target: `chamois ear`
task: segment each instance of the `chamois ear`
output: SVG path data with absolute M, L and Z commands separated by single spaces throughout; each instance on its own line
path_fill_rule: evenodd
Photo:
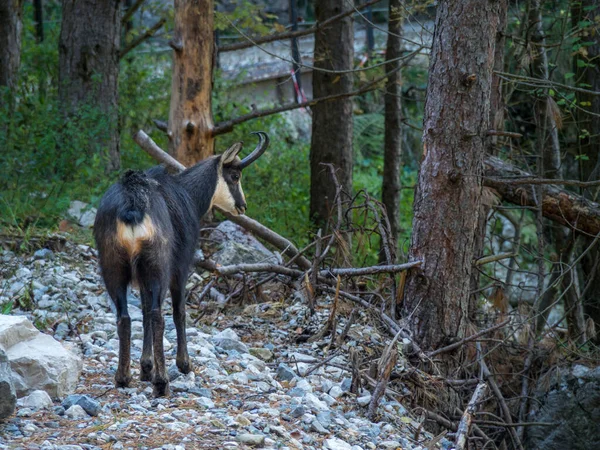
M 221 163 L 222 165 L 231 164 L 234 160 L 238 153 L 242 150 L 243 144 L 243 142 L 237 142 L 230 147 L 222 154 L 221 159 Z

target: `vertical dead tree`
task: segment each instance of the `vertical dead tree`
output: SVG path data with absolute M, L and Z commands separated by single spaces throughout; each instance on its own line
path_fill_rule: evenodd
M 548 178 L 562 179 L 561 155 L 558 131 L 561 122 L 560 111 L 546 88 L 536 100 L 536 136 L 540 159 L 539 175 Z M 532 44 L 531 73 L 537 78 L 548 80 L 549 76 L 548 56 L 546 50 L 546 44 L 541 7 L 541 0 L 530 0 L 528 16 L 530 35 L 530 40 Z M 580 342 L 585 341 L 585 326 L 583 318 L 583 311 L 577 282 L 576 267 L 563 273 L 561 287 L 564 294 L 565 307 L 570 335 L 577 338 Z M 555 224 L 546 222 L 544 233 L 553 244 L 560 261 L 566 264 L 570 262 L 569 254 L 573 254 L 572 250 L 574 235 L 565 228 Z M 555 296 L 545 294 L 539 304 L 539 319 L 536 328 L 539 333 L 542 329 L 550 312 L 549 304 Z M 551 295 L 555 290 L 548 290 Z M 538 191 L 543 192 L 541 185 Z
M 76 114 L 82 106 L 94 104 L 105 114 L 108 121 L 108 130 L 105 140 L 108 156 L 107 171 L 119 170 L 120 163 L 118 117 L 118 90 L 121 2 L 116 0 L 80 1 L 62 0 L 62 21 L 59 42 L 59 96 L 62 109 L 65 115 Z
M 187 167 L 214 154 L 213 124 L 211 94 L 213 81 L 212 76 L 214 49 L 214 7 L 213 0 L 175 0 L 175 25 L 174 36 L 170 44 L 174 51 L 173 64 L 172 88 L 168 128 L 169 140 L 169 152 L 179 161 Z
M 11 92 L 15 88 L 18 71 L 20 64 L 21 41 L 22 27 L 22 0 L 3 0 L 0 4 L 0 88 L 5 87 Z M 0 106 L 2 106 L 2 98 L 0 98 Z
M 587 44 L 574 54 L 573 63 L 576 83 L 593 91 L 600 91 L 600 65 L 596 63 L 600 57 L 600 31 L 594 19 L 600 15 L 600 3 L 596 0 L 573 1 L 571 12 L 573 29 L 579 28 L 581 23 L 588 21 L 591 25 L 578 30 L 579 44 Z M 578 92 L 576 101 L 580 105 L 590 105 L 584 108 L 587 111 L 577 110 L 577 123 L 579 128 L 580 146 L 579 153 L 587 159 L 580 159 L 580 166 L 581 178 L 585 181 L 600 180 L 600 97 Z M 581 267 L 587 286 L 584 290 L 583 306 L 585 313 L 594 321 L 596 330 L 600 330 L 600 303 L 597 298 L 597 292 L 600 292 L 600 254 L 596 252 L 589 252 L 584 258 Z M 598 189 L 584 191 L 585 196 L 598 201 Z M 584 247 L 589 246 L 593 239 L 586 239 Z
M 481 179 L 488 132 L 494 53 L 500 13 L 507 6 L 506 1 L 442 0 L 438 4 L 424 117 L 424 151 L 414 203 L 413 235 L 410 252 L 410 260 L 423 260 L 422 266 L 408 274 L 404 296 L 404 311 L 414 336 L 422 347 L 432 349 L 441 348 L 449 339 L 464 338 L 471 312 L 469 308 L 470 279 L 473 259 L 474 242 L 482 191 Z M 453 363 L 448 360 L 448 371 Z
M 313 118 L 310 157 L 311 178 L 310 197 L 310 217 L 317 223 L 324 223 L 328 221 L 336 194 L 336 187 L 323 163 L 333 164 L 338 170 L 338 178 L 343 190 L 347 193 L 352 193 L 352 174 L 353 160 L 352 137 L 353 132 L 352 99 L 348 97 L 332 101 L 321 102 L 312 107 Z M 313 93 L 315 98 L 352 92 L 352 73 L 336 73 L 331 71 L 348 71 L 352 69 L 353 61 L 353 24 L 351 16 L 347 16 L 315 32 L 313 84 Z M 321 0 L 315 4 L 316 22 L 322 22 L 333 16 L 353 8 L 352 3 L 345 0 Z
M 384 164 L 382 186 L 382 202 L 385 206 L 390 225 L 390 229 L 393 242 L 397 246 L 399 229 L 399 215 L 401 184 L 400 178 L 402 150 L 402 103 L 401 74 L 400 70 L 401 62 L 397 60 L 401 55 L 402 40 L 401 36 L 403 19 L 400 0 L 389 0 L 389 20 L 386 53 L 386 72 L 390 74 L 387 79 L 384 99 L 385 107 L 384 156 Z M 380 262 L 385 260 L 385 253 L 380 250 Z

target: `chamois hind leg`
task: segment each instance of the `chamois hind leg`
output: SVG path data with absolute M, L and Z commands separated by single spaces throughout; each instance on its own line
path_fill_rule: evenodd
M 132 381 L 130 365 L 131 320 L 128 313 L 127 300 L 127 288 L 130 281 L 130 268 L 128 264 L 116 265 L 109 267 L 103 267 L 103 275 L 108 293 L 115 305 L 117 314 L 117 327 L 119 339 L 119 359 L 118 368 L 115 377 L 116 387 L 128 387 Z
M 143 349 L 140 364 L 140 381 L 152 381 L 153 373 L 152 375 L 153 365 L 153 340 L 151 308 L 152 309 L 151 296 L 142 296 L 143 328 Z
M 150 319 L 152 326 L 152 343 L 154 358 L 154 369 L 152 382 L 154 386 L 154 394 L 156 397 L 169 395 L 169 382 L 166 369 L 163 343 L 164 329 L 164 319 L 162 313 L 162 303 L 165 293 L 164 283 L 159 273 L 152 273 L 142 274 L 138 269 L 138 275 L 142 300 L 143 304 L 150 304 Z
M 171 280 L 170 289 L 172 299 L 173 311 L 173 318 L 177 334 L 177 351 L 176 364 L 181 373 L 188 374 L 192 368 L 187 348 L 186 331 L 185 288 L 185 278 L 183 273 L 180 273 Z

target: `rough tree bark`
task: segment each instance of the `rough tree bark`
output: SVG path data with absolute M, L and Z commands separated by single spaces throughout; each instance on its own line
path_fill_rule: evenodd
M 15 88 L 20 62 L 21 41 L 22 27 L 22 0 L 2 0 L 0 3 L 0 87 L 7 87 L 11 91 Z M 2 104 L 2 98 L 0 98 L 0 107 Z
M 169 119 L 169 152 L 179 161 L 187 167 L 214 154 L 213 122 L 211 100 L 214 47 L 214 34 L 213 25 L 214 19 L 213 0 L 175 0 L 175 27 L 173 39 L 170 43 L 174 50 L 171 100 Z
M 506 1 L 454 0 L 440 0 L 438 4 L 430 67 L 424 119 L 424 151 L 414 203 L 413 235 L 410 252 L 410 260 L 423 260 L 421 267 L 409 273 L 404 294 L 404 311 L 414 336 L 423 348 L 436 349 L 455 339 L 464 337 L 470 316 L 469 305 L 470 281 L 475 236 L 481 200 L 483 167 L 489 121 L 490 101 L 496 34 L 499 24 L 499 10 L 506 7 Z M 448 370 L 453 364 L 448 360 Z
M 352 137 L 353 133 L 352 98 L 345 98 L 340 100 L 318 103 L 312 108 L 313 118 L 310 157 L 311 178 L 310 197 L 310 218 L 321 224 L 328 221 L 336 193 L 336 188 L 326 167 L 321 163 L 331 163 L 338 170 L 337 176 L 343 190 L 347 193 L 352 194 L 352 174 L 353 160 Z M 313 85 L 313 96 L 317 98 L 351 91 L 353 82 L 351 73 L 333 73 L 321 71 L 320 69 L 340 71 L 353 69 L 353 22 L 350 16 L 333 23 L 325 29 L 319 29 L 315 34 Z M 315 4 L 316 22 L 324 21 L 333 16 L 352 8 L 352 3 L 345 0 L 321 0 Z
M 84 104 L 98 107 L 106 116 L 108 127 L 106 142 L 108 153 L 107 171 L 119 170 L 120 164 L 118 114 L 118 83 L 119 65 L 121 0 L 102 0 L 90 1 L 62 0 L 62 22 L 59 43 L 59 98 L 64 115 L 76 114 Z
M 394 244 L 398 242 L 400 205 L 401 182 L 400 178 L 402 150 L 402 104 L 401 99 L 402 91 L 401 86 L 402 82 L 400 68 L 401 62 L 395 60 L 401 56 L 402 40 L 401 36 L 403 19 L 400 0 L 389 0 L 389 16 L 388 35 L 386 51 L 386 73 L 393 72 L 387 79 L 384 100 L 385 108 L 384 160 L 382 187 L 382 202 L 386 208 Z M 385 260 L 384 252 L 380 251 L 380 260 Z

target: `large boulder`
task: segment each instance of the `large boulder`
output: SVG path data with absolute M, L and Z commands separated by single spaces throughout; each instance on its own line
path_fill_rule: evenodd
M 12 380 L 18 396 L 22 397 L 36 390 L 45 390 L 52 398 L 62 398 L 71 393 L 75 390 L 82 368 L 82 362 L 81 358 L 68 350 L 51 336 L 39 332 L 27 318 L 19 316 L 0 315 L 0 349 L 5 351 L 9 361 L 12 372 Z
M 12 377 L 10 365 L 5 352 L 0 348 L 0 420 L 1 420 L 12 415 L 15 409 L 17 399 Z
M 533 404 L 533 409 L 529 417 L 530 421 L 536 422 L 557 423 L 551 427 L 542 426 L 529 428 L 527 434 L 527 448 L 542 450 L 561 450 L 566 449 L 577 450 L 600 449 L 600 367 L 591 369 L 581 365 L 577 365 L 568 369 L 558 369 L 544 376 L 538 383 Z
M 220 248 L 212 257 L 217 263 L 224 266 L 228 265 L 244 263 L 273 263 L 277 262 L 277 257 L 247 231 L 238 225 L 230 221 L 224 221 L 217 226 L 212 232 L 209 237 L 210 240 L 220 244 Z

